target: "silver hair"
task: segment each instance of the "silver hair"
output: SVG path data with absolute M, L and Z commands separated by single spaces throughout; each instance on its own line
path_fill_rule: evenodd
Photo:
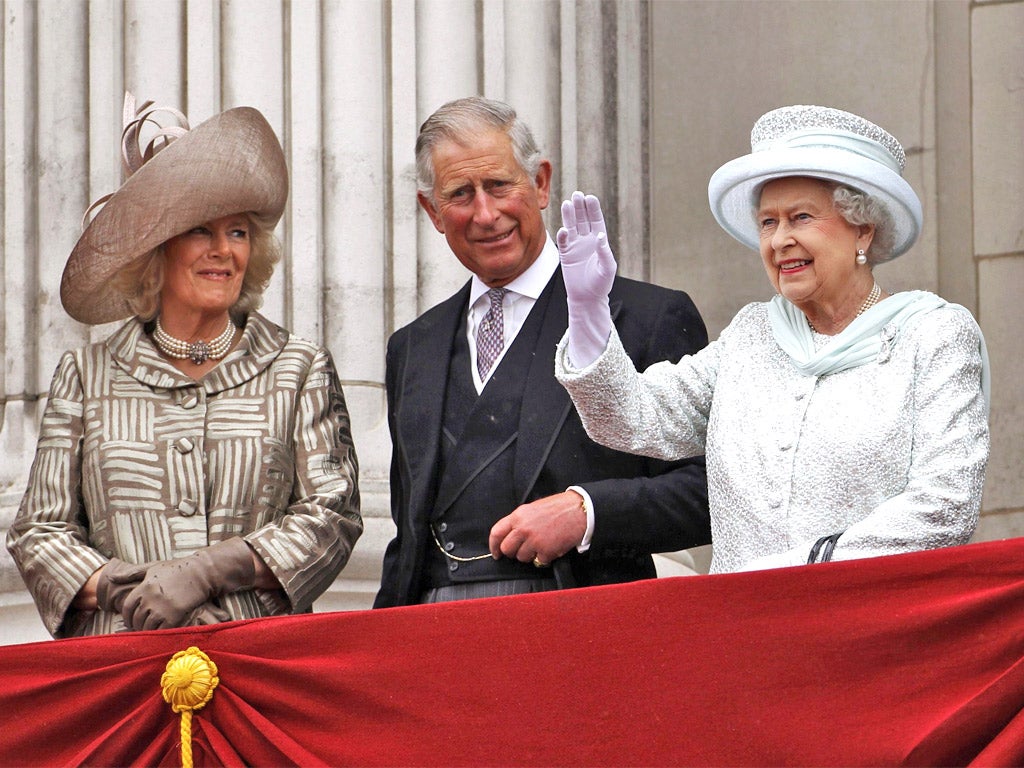
M 874 266 L 891 259 L 895 240 L 895 223 L 887 208 L 883 202 L 868 194 L 844 185 L 835 185 L 833 192 L 833 200 L 836 211 L 851 225 L 858 226 L 867 224 L 874 225 L 875 229 L 872 241 L 866 253 L 869 265 Z
M 236 323 L 241 324 L 245 316 L 262 306 L 263 294 L 281 257 L 281 247 L 272 229 L 268 229 L 258 217 L 246 214 L 250 224 L 250 256 L 239 297 L 230 312 Z M 160 298 L 164 277 L 164 246 L 161 245 L 129 263 L 114 275 L 113 279 L 132 311 L 141 320 L 148 323 L 160 314 Z
M 464 145 L 473 135 L 485 130 L 502 130 L 509 136 L 516 161 L 532 180 L 536 178 L 543 158 L 530 129 L 518 116 L 512 107 L 500 101 L 474 96 L 451 101 L 438 108 L 421 126 L 415 147 L 418 191 L 432 201 L 435 181 L 432 152 L 441 141 L 450 141 Z

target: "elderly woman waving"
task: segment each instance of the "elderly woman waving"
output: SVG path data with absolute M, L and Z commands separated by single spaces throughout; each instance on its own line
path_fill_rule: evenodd
M 610 447 L 670 460 L 706 452 L 713 541 L 712 573 L 759 569 L 897 553 L 967 543 L 976 526 L 988 453 L 987 362 L 982 332 L 968 311 L 926 291 L 888 292 L 874 280 L 872 266 L 905 253 L 920 235 L 921 203 L 902 175 L 905 153 L 896 138 L 872 123 L 848 112 L 817 106 L 790 106 L 767 113 L 753 126 L 751 153 L 723 165 L 708 185 L 712 211 L 724 230 L 758 252 L 776 295 L 771 301 L 744 306 L 713 344 L 676 364 L 660 363 L 639 374 L 623 353 L 608 316 L 607 289 L 615 269 L 597 199 L 577 193 L 562 208 L 564 226 L 557 236 L 569 299 L 569 330 L 557 349 L 556 375 L 570 393 L 592 439 Z
M 76 319 L 90 325 L 131 318 L 103 342 L 63 354 L 52 382 L 27 490 L 6 541 L 49 631 L 56 637 L 171 627 L 306 611 L 343 568 L 361 531 L 356 459 L 343 392 L 330 355 L 324 348 L 296 337 L 255 312 L 280 253 L 272 231 L 287 203 L 288 177 L 281 145 L 261 113 L 246 106 L 227 110 L 190 131 L 182 114 L 145 105 L 137 111 L 129 94 L 125 102 L 124 160 L 129 176 L 88 225 L 67 261 L 61 287 L 63 307 Z M 169 113 L 184 125 L 160 126 L 157 112 Z M 156 135 L 147 145 L 140 137 L 155 124 Z

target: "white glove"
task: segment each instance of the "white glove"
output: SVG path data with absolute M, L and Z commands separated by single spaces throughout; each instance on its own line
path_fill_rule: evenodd
M 556 238 L 568 300 L 568 355 L 570 364 L 577 369 L 585 368 L 595 361 L 606 348 L 612 325 L 608 297 L 616 271 L 616 261 L 607 240 L 606 229 L 598 198 L 575 191 L 570 200 L 563 201 L 561 208 L 563 227 L 559 229 Z

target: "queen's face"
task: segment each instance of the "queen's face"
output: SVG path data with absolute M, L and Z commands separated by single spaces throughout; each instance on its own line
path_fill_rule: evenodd
M 857 249 L 869 246 L 873 227 L 851 225 L 834 207 L 831 184 L 822 180 L 804 177 L 788 177 L 767 182 L 762 190 L 757 215 L 760 234 L 760 252 L 767 275 L 777 292 L 802 309 L 807 305 L 833 306 L 843 304 L 849 293 L 862 290 L 855 278 Z
M 234 214 L 206 222 L 172 238 L 164 244 L 164 280 L 161 292 L 161 313 L 163 317 L 193 318 L 197 319 L 222 317 L 238 300 L 251 253 L 250 231 L 251 225 L 246 214 Z

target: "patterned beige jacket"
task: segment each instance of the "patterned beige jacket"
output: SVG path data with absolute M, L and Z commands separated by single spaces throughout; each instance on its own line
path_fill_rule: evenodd
M 131 320 L 105 341 L 63 355 L 52 381 L 27 490 L 7 538 L 8 547 L 34 599 L 46 628 L 56 637 L 110 633 L 126 628 L 119 615 L 101 611 L 79 612 L 71 606 L 72 599 L 93 572 L 113 557 L 137 563 L 182 557 L 206 546 L 241 534 L 282 583 L 283 591 L 249 590 L 221 597 L 218 603 L 235 619 L 307 611 L 343 568 L 362 529 L 357 482 L 357 464 L 343 392 L 329 353 L 252 313 L 237 347 L 199 382 L 191 380 L 161 358 L 139 321 Z

